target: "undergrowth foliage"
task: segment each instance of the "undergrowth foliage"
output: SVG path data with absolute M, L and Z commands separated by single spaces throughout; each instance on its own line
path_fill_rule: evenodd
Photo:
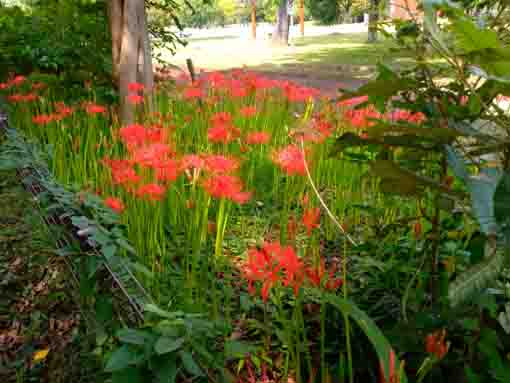
M 184 76 L 171 83 L 160 83 L 149 101 L 142 84 L 131 83 L 129 100 L 136 106 L 136 123 L 120 127 L 114 110 L 98 103 L 93 86 L 80 102 L 68 103 L 44 85 L 18 75 L 1 84 L 15 125 L 47 151 L 49 168 L 63 185 L 73 185 L 103 201 L 123 229 L 112 234 L 92 216 L 72 221 L 91 244 L 98 244 L 104 256 L 131 259 L 130 267 L 153 298 L 144 305 L 146 323 L 140 328 L 119 328 L 111 339 L 115 346 L 112 352 L 105 346 L 106 368 L 115 381 L 153 379 L 172 382 L 188 376 L 203 381 L 377 381 L 381 382 L 430 381 L 505 381 L 510 371 L 502 353 L 509 341 L 505 262 L 508 251 L 509 150 L 508 145 L 508 44 L 495 33 L 508 16 L 504 2 L 470 3 L 461 8 L 454 3 L 425 2 L 421 20 L 397 21 L 394 29 L 381 30 L 415 55 L 414 67 L 397 72 L 380 64 L 378 77 L 353 93 L 346 92 L 337 100 L 326 99 L 317 90 L 270 79 L 242 70 L 226 73 L 204 73 L 194 82 Z M 129 243 L 116 236 L 125 230 Z

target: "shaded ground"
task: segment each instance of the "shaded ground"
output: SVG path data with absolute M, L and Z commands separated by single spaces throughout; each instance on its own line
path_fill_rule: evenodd
M 0 172 L 0 377 L 3 383 L 18 382 L 49 382 L 53 383 L 86 382 L 103 382 L 97 372 L 99 367 L 95 359 L 91 354 L 78 305 L 72 294 L 73 288 L 69 282 L 70 277 L 64 264 L 64 260 L 55 253 L 53 240 L 50 236 L 42 219 L 36 214 L 37 208 L 30 194 L 23 190 L 14 172 Z

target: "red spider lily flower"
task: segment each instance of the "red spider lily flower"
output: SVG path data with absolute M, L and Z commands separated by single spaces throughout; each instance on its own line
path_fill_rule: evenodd
M 232 117 L 230 113 L 228 112 L 217 112 L 210 118 L 210 122 L 212 125 L 223 124 L 225 125 L 230 123 L 232 121 Z
M 245 106 L 240 109 L 240 115 L 246 118 L 254 117 L 257 113 L 257 110 L 255 106 Z
M 184 90 L 184 98 L 187 99 L 194 99 L 201 98 L 205 95 L 204 94 L 201 88 L 193 86 L 189 87 Z
M 393 122 L 404 121 L 416 124 L 419 124 L 425 121 L 426 119 L 425 115 L 420 112 L 416 113 L 412 113 L 412 112 L 408 110 L 397 109 L 387 113 L 386 117 L 388 120 Z
M 32 121 L 33 123 L 39 125 L 45 125 L 49 123 L 55 119 L 54 117 L 55 116 L 51 114 L 49 115 L 43 114 L 32 117 Z
M 336 269 L 332 268 L 326 273 L 326 267 L 325 262 L 322 258 L 317 268 L 312 266 L 306 267 L 305 271 L 308 279 L 312 285 L 318 288 L 324 287 L 326 290 L 335 291 L 343 285 L 343 278 L 335 278 L 335 273 Z
M 368 96 L 359 96 L 353 98 L 341 101 L 337 103 L 337 106 L 346 107 L 352 107 L 363 103 L 368 102 Z
M 295 145 L 290 145 L 280 150 L 273 155 L 273 162 L 277 165 L 289 175 L 305 175 L 306 172 L 303 153 L 299 147 Z
M 23 101 L 23 95 L 21 94 L 14 94 L 7 96 L 7 100 L 10 102 L 14 103 Z
M 238 169 L 240 165 L 239 160 L 232 158 L 226 157 L 222 155 L 216 155 L 212 154 L 210 155 L 204 156 L 205 166 L 206 170 L 217 174 L 221 174 L 230 173 Z
M 38 99 L 39 99 L 39 97 L 38 95 L 33 93 L 30 93 L 23 96 L 23 101 L 30 102 L 30 101 L 34 101 Z
M 307 229 L 307 235 L 310 236 L 313 229 L 321 227 L 320 226 L 320 209 L 318 208 L 309 208 L 311 209 L 306 209 L 303 214 L 303 224 Z
M 270 134 L 266 132 L 252 132 L 248 134 L 247 135 L 245 139 L 245 140 L 247 144 L 256 145 L 265 144 L 269 142 L 271 138 Z
M 376 111 L 373 107 L 370 107 L 362 109 L 349 109 L 344 112 L 344 116 L 350 123 L 354 127 L 359 128 L 363 128 L 372 126 L 375 124 L 375 120 L 381 119 L 382 117 L 380 113 Z
M 153 201 L 158 201 L 162 200 L 166 192 L 166 189 L 160 185 L 155 183 L 147 184 L 141 186 L 137 189 L 136 194 L 138 197 L 146 199 Z
M 156 176 L 157 180 L 164 182 L 172 182 L 176 180 L 179 175 L 180 166 L 176 160 L 168 159 L 161 162 L 156 169 Z
M 8 88 L 11 86 L 7 83 L 0 83 L 0 90 L 3 90 Z
M 18 86 L 24 82 L 25 82 L 26 78 L 27 77 L 19 75 L 17 76 L 16 76 L 11 80 L 8 82 L 12 85 Z
M 283 88 L 285 95 L 289 101 L 294 102 L 306 102 L 320 95 L 320 91 L 316 89 L 309 88 L 292 85 L 286 85 L 284 84 Z
M 56 102 L 55 105 L 57 112 L 58 115 L 62 118 L 66 117 L 74 113 L 74 108 L 66 106 L 63 102 Z
M 226 144 L 230 142 L 236 138 L 229 126 L 221 124 L 218 124 L 208 129 L 207 135 L 209 141 L 217 143 L 222 143 Z
M 91 103 L 87 103 L 85 107 L 86 112 L 90 115 L 101 114 L 106 114 L 107 112 L 107 108 L 103 106 L 90 102 Z
M 251 197 L 251 193 L 249 192 L 242 191 L 244 185 L 240 178 L 235 176 L 224 174 L 219 174 L 205 180 L 203 183 L 204 190 L 214 198 L 225 198 L 240 204 L 246 203 Z
M 249 93 L 248 89 L 244 87 L 232 87 L 230 90 L 231 97 L 236 98 L 242 98 L 246 97 Z
M 145 133 L 146 137 L 146 141 L 150 143 L 159 143 L 168 141 L 168 134 L 167 129 L 165 129 L 161 126 L 155 125 L 148 128 L 146 129 Z
M 113 197 L 109 197 L 105 199 L 105 205 L 109 207 L 114 211 L 118 213 L 121 213 L 125 208 L 125 207 L 123 203 L 120 199 Z
M 380 362 L 380 383 L 400 383 L 400 376 L 398 371 L 396 371 L 396 357 L 395 353 L 392 348 L 390 351 L 389 360 L 389 378 L 387 381 L 385 374 L 385 370 L 383 366 L 382 362 Z
M 309 195 L 306 193 L 305 193 L 302 198 L 302 202 L 301 200 L 303 206 L 308 206 L 309 202 L 310 198 L 309 200 Z
M 171 150 L 169 146 L 164 144 L 159 143 L 156 143 L 141 147 L 134 151 L 132 155 L 133 161 L 143 167 L 160 167 L 161 162 L 166 160 L 171 153 Z
M 129 103 L 133 105 L 138 105 L 144 102 L 144 98 L 142 95 L 134 94 L 129 94 L 127 97 Z
M 189 154 L 184 156 L 183 156 L 181 160 L 181 169 L 185 170 L 194 169 L 201 169 L 205 167 L 205 161 L 201 156 L 194 154 Z
M 31 87 L 32 90 L 38 90 L 42 89 L 46 87 L 46 84 L 41 82 L 34 82 Z
M 131 166 L 130 162 L 127 160 L 118 160 L 106 159 L 102 162 L 110 168 L 112 176 L 113 183 L 123 185 L 121 184 L 139 183 L 140 179 L 136 172 Z
M 443 329 L 427 335 L 425 342 L 425 348 L 427 353 L 435 355 L 440 361 L 447 353 L 449 349 L 449 342 L 445 342 L 446 333 L 446 329 Z
M 224 74 L 220 72 L 211 72 L 206 75 L 205 79 L 211 86 L 216 88 L 220 87 L 224 85 L 226 79 Z
M 130 149 L 135 147 L 144 145 L 147 135 L 146 129 L 143 125 L 137 124 L 132 124 L 125 127 L 122 127 L 119 132 L 121 139 L 126 146 Z
M 142 92 L 144 89 L 144 84 L 136 82 L 133 82 L 128 84 L 128 91 L 131 92 Z
M 248 289 L 250 293 L 254 293 L 254 282 L 262 282 L 261 297 L 266 302 L 271 288 L 280 282 L 284 286 L 292 287 L 296 296 L 304 279 L 303 264 L 295 252 L 290 246 L 283 247 L 277 242 L 272 243 L 266 243 L 261 250 L 252 248 L 248 252 L 248 257 L 242 269 L 244 277 L 248 280 Z

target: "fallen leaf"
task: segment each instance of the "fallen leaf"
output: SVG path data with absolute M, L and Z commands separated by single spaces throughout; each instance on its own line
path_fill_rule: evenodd
M 47 356 L 49 352 L 49 349 L 41 349 L 43 350 L 39 350 L 34 353 L 33 360 L 34 362 L 38 362 L 45 359 Z

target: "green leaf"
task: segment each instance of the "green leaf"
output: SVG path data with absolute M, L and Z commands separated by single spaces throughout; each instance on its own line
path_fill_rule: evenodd
M 458 19 L 452 22 L 451 27 L 456 38 L 456 44 L 465 54 L 487 49 L 495 49 L 502 48 L 502 45 L 497 35 L 496 31 L 489 29 L 480 29 L 472 20 L 466 19 Z
M 178 372 L 176 356 L 175 354 L 165 355 L 166 356 L 155 357 L 150 360 L 150 366 L 156 378 L 156 383 L 175 383 Z
M 147 332 L 135 329 L 128 328 L 124 328 L 116 331 L 116 337 L 123 343 L 138 345 L 144 345 L 148 341 L 150 341 L 150 337 Z
M 158 306 L 154 304 L 148 304 L 144 305 L 144 311 L 146 312 L 150 312 L 162 317 L 170 319 L 175 319 L 183 316 L 183 312 L 180 311 L 172 312 L 167 311 L 160 308 Z
M 247 355 L 256 351 L 256 347 L 248 343 L 240 341 L 234 340 L 227 340 L 224 347 L 225 349 L 225 354 L 227 358 L 244 357 Z
M 113 244 L 109 244 L 105 246 L 103 246 L 101 247 L 101 251 L 105 258 L 109 259 L 113 257 L 116 253 L 117 249 L 117 246 Z
M 464 369 L 466 377 L 468 383 L 481 383 L 480 377 L 474 372 L 470 366 L 466 365 Z
M 140 383 L 144 382 L 141 370 L 135 367 L 129 367 L 121 371 L 117 371 L 112 374 L 112 383 Z
M 177 350 L 182 347 L 186 339 L 182 338 L 178 338 L 178 339 L 162 336 L 156 342 L 154 346 L 156 353 L 160 355 L 173 352 Z
M 457 277 L 454 281 L 450 283 L 448 294 L 451 307 L 455 307 L 467 300 L 477 292 L 491 283 L 493 283 L 495 279 L 500 273 L 505 261 L 504 252 L 499 250 L 495 247 L 491 247 L 487 241 L 485 253 L 487 253 L 486 260 L 467 270 Z
M 343 313 L 353 319 L 369 339 L 375 349 L 379 359 L 383 366 L 386 377 L 389 377 L 390 365 L 390 354 L 392 351 L 392 347 L 384 335 L 371 318 L 366 313 L 361 310 L 351 301 L 329 293 L 323 293 L 316 289 L 318 296 L 322 295 L 322 299 L 324 299 Z M 395 355 L 395 360 L 394 371 L 400 371 L 401 363 Z M 400 377 L 400 383 L 407 383 L 407 376 L 403 370 Z
M 112 372 L 122 370 L 126 368 L 133 362 L 137 360 L 138 356 L 137 354 L 129 349 L 128 346 L 124 345 L 116 350 L 111 356 L 106 365 L 105 370 L 107 372 Z
M 203 376 L 204 374 L 202 370 L 199 365 L 198 365 L 194 359 L 192 354 L 190 352 L 186 351 L 185 351 L 178 352 L 184 367 L 187 372 L 194 376 Z

